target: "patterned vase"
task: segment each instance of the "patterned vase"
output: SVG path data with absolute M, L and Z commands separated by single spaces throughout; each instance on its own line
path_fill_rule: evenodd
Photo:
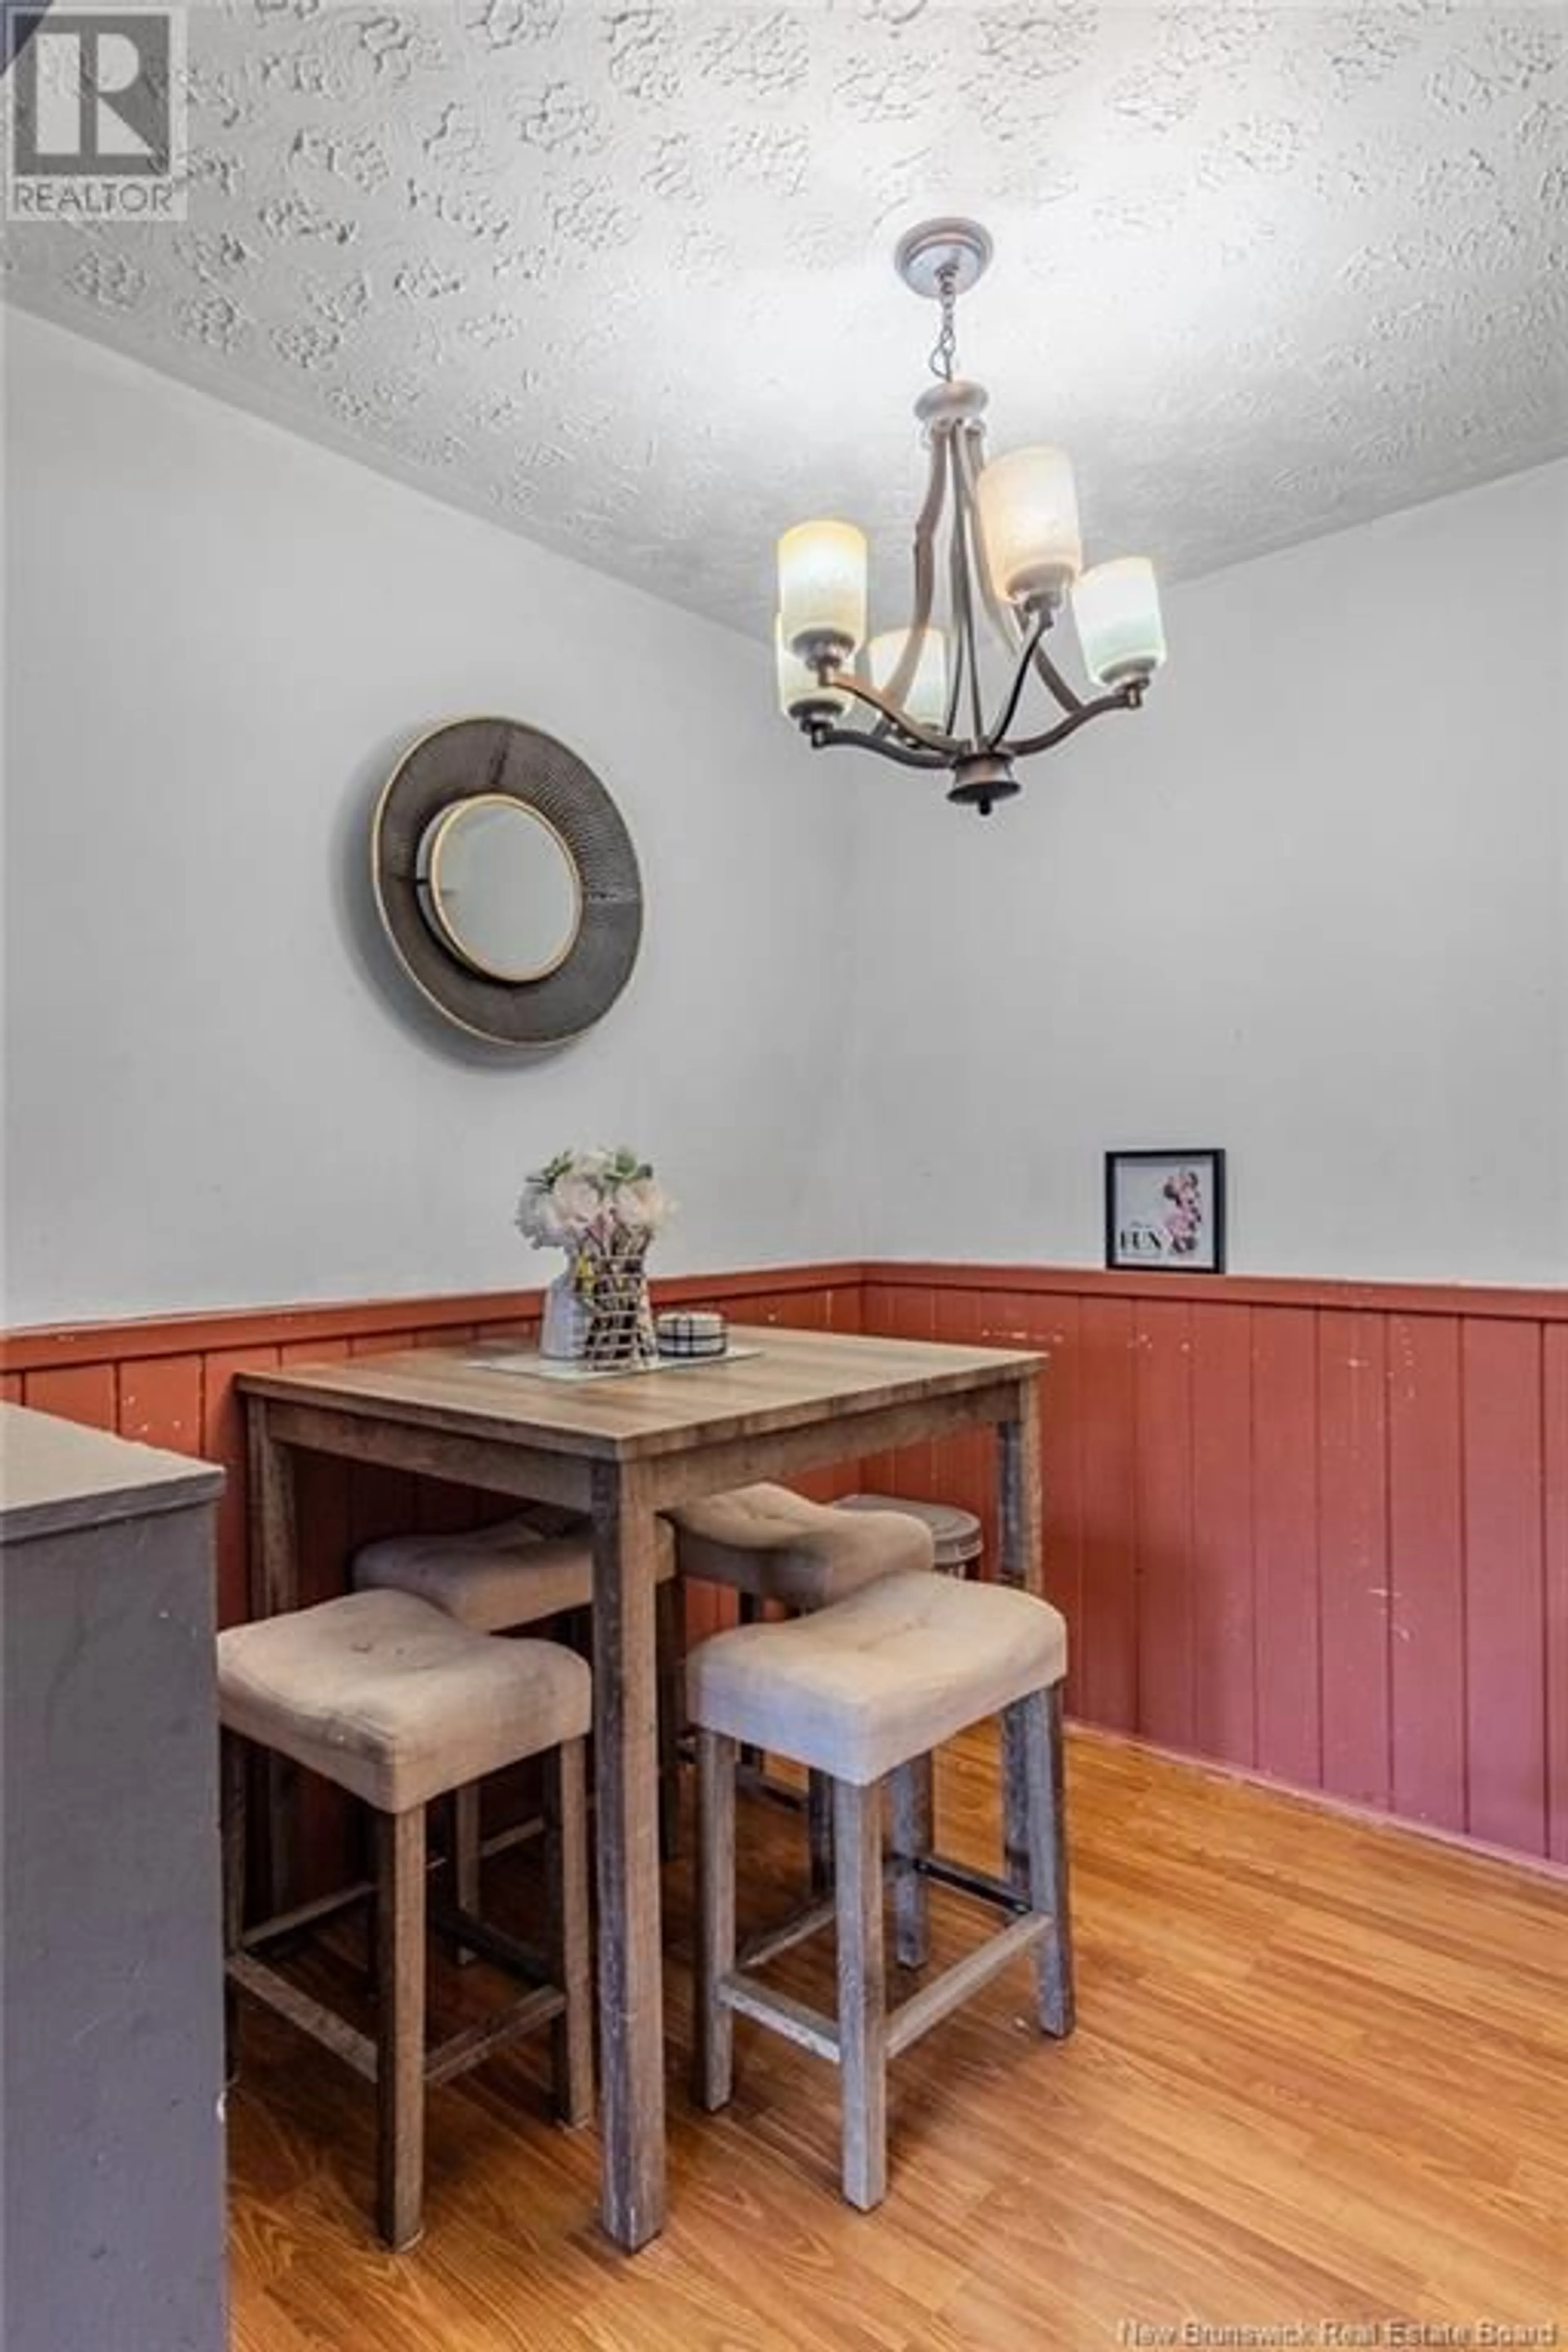
M 653 1317 L 645 1268 L 645 1246 L 591 1255 L 584 1297 L 587 1312 L 587 1328 L 584 1352 L 587 1362 L 600 1369 L 623 1369 L 650 1365 L 657 1361 L 657 1346 Z

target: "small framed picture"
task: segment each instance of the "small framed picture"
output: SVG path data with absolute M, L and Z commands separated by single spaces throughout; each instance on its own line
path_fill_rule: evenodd
M 1218 1273 L 1225 1270 L 1226 1223 L 1225 1153 L 1219 1149 L 1109 1151 L 1105 1156 L 1106 1264 L 1110 1268 Z

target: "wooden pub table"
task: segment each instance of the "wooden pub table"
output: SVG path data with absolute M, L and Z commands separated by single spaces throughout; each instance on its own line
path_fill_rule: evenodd
M 656 1514 L 701 1496 L 943 1436 L 980 1424 L 997 1428 L 1001 1574 L 1038 1591 L 1042 1572 L 1037 1387 L 1044 1359 L 1032 1353 L 767 1328 L 731 1331 L 731 1344 L 757 1353 L 600 1381 L 562 1381 L 485 1362 L 521 1342 L 411 1351 L 241 1375 L 249 1416 L 251 1607 L 260 1616 L 294 1607 L 298 1591 L 293 1460 L 299 1449 L 383 1465 L 583 1512 L 591 1521 L 604 2227 L 623 2249 L 637 2250 L 662 2229 L 666 2205 L 655 1633 Z

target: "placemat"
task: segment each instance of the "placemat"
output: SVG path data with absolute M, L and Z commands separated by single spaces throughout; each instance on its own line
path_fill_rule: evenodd
M 573 1382 L 645 1377 L 654 1373 L 689 1371 L 759 1357 L 765 1351 L 758 1346 L 730 1347 L 721 1357 L 661 1358 L 650 1365 L 597 1367 L 577 1360 L 545 1358 L 536 1350 L 514 1351 L 499 1354 L 474 1353 L 464 1360 L 473 1368 L 512 1372 L 543 1379 Z

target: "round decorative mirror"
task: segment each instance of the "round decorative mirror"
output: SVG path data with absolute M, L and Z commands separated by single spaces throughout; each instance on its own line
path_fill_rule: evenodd
M 473 970 L 491 979 L 516 983 L 539 981 L 560 968 L 575 943 L 582 923 L 583 890 L 580 872 L 557 828 L 535 810 L 500 793 L 482 793 L 454 803 L 431 823 L 419 847 L 417 874 L 424 912 L 437 937 Z
M 373 880 L 383 925 L 402 966 L 422 994 L 448 1020 L 473 1035 L 517 1046 L 550 1046 L 579 1034 L 608 1010 L 630 977 L 641 939 L 642 908 L 640 872 L 626 825 L 604 785 L 574 753 L 549 736 L 510 719 L 477 719 L 450 722 L 419 740 L 400 761 L 382 793 L 373 824 Z

